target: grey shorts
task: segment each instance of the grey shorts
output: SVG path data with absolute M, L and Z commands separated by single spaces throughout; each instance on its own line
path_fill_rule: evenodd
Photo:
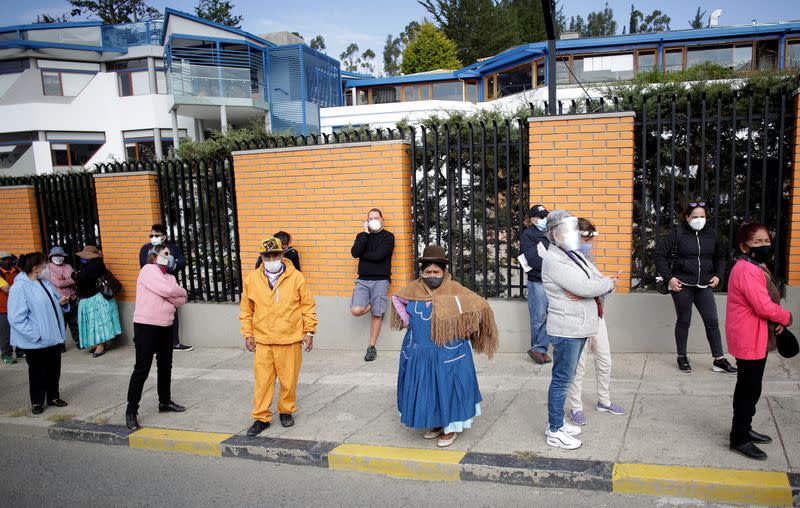
M 390 285 L 389 280 L 370 280 L 356 279 L 351 301 L 351 308 L 358 307 L 364 307 L 371 305 L 371 311 L 372 316 L 383 317 L 387 307 L 388 292 Z

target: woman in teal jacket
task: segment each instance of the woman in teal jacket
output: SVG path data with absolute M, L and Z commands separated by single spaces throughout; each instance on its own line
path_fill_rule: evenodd
M 47 257 L 41 251 L 21 256 L 19 264 L 23 272 L 16 276 L 9 293 L 8 308 L 8 318 L 11 329 L 11 344 L 18 348 L 25 349 L 28 368 L 32 413 L 39 414 L 43 413 L 45 401 L 49 406 L 64 407 L 68 404 L 59 397 L 59 382 L 61 366 L 61 349 L 64 342 L 65 332 L 64 312 L 69 312 L 68 298 L 59 296 L 56 289 L 48 279 Z

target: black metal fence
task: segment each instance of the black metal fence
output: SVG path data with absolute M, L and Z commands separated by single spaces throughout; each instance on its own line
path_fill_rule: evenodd
M 644 99 L 637 114 L 635 138 L 635 187 L 633 285 L 635 289 L 648 289 L 654 286 L 656 276 L 652 254 L 658 240 L 680 220 L 683 207 L 691 201 L 705 201 L 709 207 L 709 221 L 718 232 L 725 248 L 732 248 L 737 226 L 747 219 L 765 223 L 774 233 L 775 258 L 772 267 L 777 277 L 785 277 L 787 213 L 790 184 L 791 147 L 790 132 L 794 117 L 791 92 L 787 90 L 776 90 L 756 96 L 752 94 L 708 97 L 704 96 L 658 96 Z
M 528 208 L 529 185 L 528 121 L 521 120 L 473 124 L 447 124 L 429 128 L 411 129 L 412 145 L 414 256 L 416 261 L 425 245 L 438 244 L 447 248 L 451 271 L 457 280 L 486 297 L 523 297 L 526 283 L 523 271 L 516 259 L 519 254 L 519 237 Z
M 91 172 L 71 172 L 67 173 L 10 178 L 0 178 L 0 185 L 34 185 L 40 228 L 39 232 L 42 245 L 47 250 L 54 246 L 62 246 L 71 257 L 75 252 L 82 250 L 85 245 L 95 245 L 102 249 L 98 220 L 96 195 L 94 181 Z
M 178 281 L 187 290 L 190 301 L 236 302 L 241 291 L 241 270 L 234 174 L 232 164 L 227 158 L 214 160 L 158 161 L 130 164 L 100 165 L 99 170 L 104 173 L 140 171 L 153 171 L 157 173 L 162 220 L 168 232 L 168 238 L 180 247 L 186 258 L 186 268 L 178 274 Z

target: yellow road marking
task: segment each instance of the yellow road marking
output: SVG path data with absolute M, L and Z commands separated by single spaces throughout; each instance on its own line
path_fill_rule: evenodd
M 331 451 L 328 456 L 329 468 L 381 474 L 398 477 L 425 480 L 440 481 L 445 480 L 456 481 L 460 480 L 460 462 L 467 453 L 462 451 L 407 448 L 367 445 L 343 444 Z
M 233 436 L 230 434 L 151 428 L 144 428 L 134 433 L 129 436 L 129 446 L 135 448 L 175 452 L 208 456 L 221 456 L 220 443 Z

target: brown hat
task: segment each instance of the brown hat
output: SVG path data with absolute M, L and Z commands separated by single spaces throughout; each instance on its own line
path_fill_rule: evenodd
M 282 253 L 284 252 L 283 246 L 281 240 L 274 237 L 269 237 L 271 238 L 264 239 L 259 246 L 261 254 Z
M 449 260 L 446 255 L 445 249 L 443 247 L 436 245 L 429 245 L 431 246 L 426 246 L 421 257 L 417 260 L 421 263 L 427 263 L 431 262 L 445 264 L 445 265 L 449 264 Z
M 82 251 L 74 253 L 79 257 L 83 259 L 91 259 L 98 258 L 103 256 L 102 252 L 95 246 L 91 245 L 86 245 Z

